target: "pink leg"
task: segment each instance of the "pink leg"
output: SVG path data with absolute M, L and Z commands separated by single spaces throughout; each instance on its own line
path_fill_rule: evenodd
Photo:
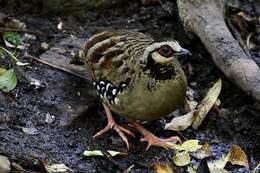
M 128 151 L 129 149 L 129 143 L 127 138 L 125 134 L 129 135 L 134 137 L 134 134 L 132 132 L 125 128 L 117 124 L 114 119 L 111 112 L 107 106 L 103 104 L 106 114 L 108 122 L 106 127 L 94 135 L 93 137 L 96 138 L 102 135 L 111 129 L 114 129 L 119 135 L 126 144 L 127 146 Z
M 171 142 L 180 142 L 181 144 L 181 141 L 179 137 L 175 136 L 165 139 L 161 139 L 156 136 L 152 133 L 146 129 L 141 125 L 139 123 L 135 122 L 132 121 L 131 123 L 144 137 L 140 140 L 143 141 L 147 141 L 148 143 L 148 145 L 146 149 L 147 150 L 152 146 L 157 146 L 164 147 L 166 149 L 173 149 L 175 148 L 175 144 Z

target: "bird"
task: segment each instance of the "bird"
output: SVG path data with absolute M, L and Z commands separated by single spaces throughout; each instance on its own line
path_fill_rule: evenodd
M 182 48 L 176 40 L 170 39 L 167 41 L 156 42 L 150 35 L 135 31 L 126 30 L 120 29 L 100 32 L 92 36 L 87 40 L 83 49 L 83 53 L 84 63 L 93 80 L 93 85 L 104 107 L 108 122 L 106 127 L 94 135 L 94 139 L 102 135 L 112 129 L 115 130 L 126 144 L 129 151 L 129 144 L 127 136 L 134 136 L 133 132 L 115 122 L 112 113 L 115 113 L 126 118 L 135 129 L 143 135 L 142 141 L 148 141 L 147 151 L 152 146 L 156 146 L 163 147 L 167 149 L 173 148 L 173 144 L 182 140 L 177 136 L 173 136 L 165 139 L 161 139 L 145 128 L 138 122 L 143 121 L 150 121 L 159 119 L 168 115 L 174 111 L 179 107 L 183 105 L 187 86 L 187 80 L 178 58 L 192 54 L 186 49 Z

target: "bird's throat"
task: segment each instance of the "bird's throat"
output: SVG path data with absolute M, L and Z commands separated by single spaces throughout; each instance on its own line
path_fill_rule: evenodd
M 153 61 L 150 63 L 148 63 L 145 69 L 146 72 L 148 73 L 150 77 L 155 79 L 156 80 L 171 80 L 175 78 L 176 74 L 176 72 L 173 65 L 170 63 L 164 64 L 156 63 Z

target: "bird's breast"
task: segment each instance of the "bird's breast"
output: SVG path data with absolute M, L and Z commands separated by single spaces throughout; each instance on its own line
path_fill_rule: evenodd
M 119 95 L 118 94 L 119 104 L 117 105 L 110 105 L 110 108 L 115 112 L 119 114 L 128 118 L 142 120 L 153 120 L 158 119 L 169 114 L 174 111 L 177 107 L 182 105 L 185 97 L 186 87 L 186 79 L 184 73 L 181 71 L 176 74 L 174 79 L 164 80 L 158 80 L 147 75 L 143 73 L 127 86 L 126 90 Z

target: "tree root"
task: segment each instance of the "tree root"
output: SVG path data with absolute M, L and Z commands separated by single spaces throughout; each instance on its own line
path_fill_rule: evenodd
M 256 101 L 260 102 L 260 70 L 256 63 L 249 56 L 240 46 L 238 41 L 234 39 L 224 20 L 223 11 L 224 7 L 221 0 L 216 1 L 212 0 L 178 0 L 179 15 L 184 24 L 185 28 L 186 29 L 196 34 L 201 40 L 204 45 L 212 56 L 213 61 L 228 78 L 235 84 L 249 95 L 253 97 Z

